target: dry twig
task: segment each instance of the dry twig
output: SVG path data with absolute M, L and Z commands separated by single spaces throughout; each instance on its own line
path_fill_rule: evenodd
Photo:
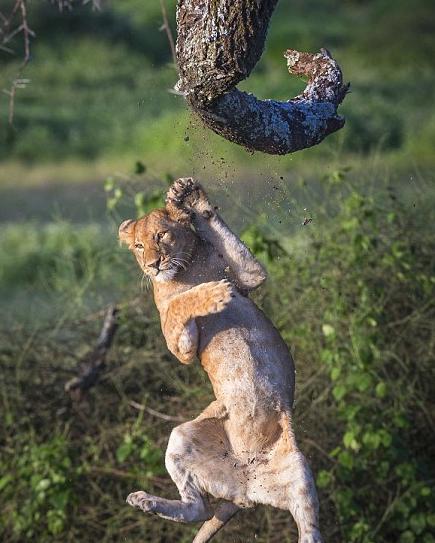
M 110 306 L 107 310 L 102 329 L 96 345 L 95 349 L 86 355 L 82 360 L 79 366 L 79 375 L 68 381 L 65 385 L 65 391 L 69 393 L 76 399 L 80 399 L 83 393 L 96 384 L 101 374 L 105 367 L 105 361 L 107 353 L 111 346 L 118 326 L 116 317 L 119 310 L 114 306 Z
M 150 414 L 165 421 L 186 422 L 186 419 L 180 416 L 173 416 L 164 414 L 146 406 L 132 400 L 129 403 L 132 407 L 140 411 L 145 411 Z
M 12 82 L 9 89 L 3 89 L 3 92 L 9 97 L 8 120 L 10 125 L 13 126 L 14 109 L 17 90 L 25 88 L 30 81 L 22 77 L 23 70 L 30 60 L 31 56 L 30 44 L 31 38 L 35 38 L 35 34 L 31 29 L 28 22 L 27 4 L 27 0 L 15 0 L 8 14 L 0 10 L 0 49 L 9 54 L 14 54 L 14 49 L 9 46 L 17 36 L 22 35 L 24 55 L 22 63 L 16 76 Z
M 173 60 L 175 67 L 177 64 L 176 51 L 175 47 L 175 43 L 170 26 L 166 7 L 165 0 L 160 0 L 160 4 L 162 13 L 163 23 L 160 30 L 165 30 L 171 50 Z

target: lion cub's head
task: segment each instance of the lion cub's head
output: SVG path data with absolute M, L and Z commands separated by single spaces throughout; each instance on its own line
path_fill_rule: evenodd
M 141 269 L 154 280 L 160 282 L 172 280 L 180 269 L 186 269 L 190 262 L 197 238 L 191 227 L 190 216 L 167 206 L 167 208 L 155 210 L 141 218 L 137 220 L 126 220 L 119 226 L 119 238 L 121 242 L 126 243 L 135 256 Z

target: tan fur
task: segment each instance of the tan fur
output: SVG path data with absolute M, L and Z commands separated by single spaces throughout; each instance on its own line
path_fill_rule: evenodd
M 155 211 L 137 221 L 124 221 L 120 226 L 119 237 L 134 253 L 141 269 L 152 278 L 155 301 L 161 317 L 162 330 L 169 349 L 183 363 L 191 363 L 197 355 L 211 381 L 216 398 L 196 419 L 176 427 L 170 437 L 166 454 L 166 466 L 180 493 L 181 500 L 166 500 L 141 491 L 129 494 L 128 503 L 144 511 L 156 513 L 164 518 L 184 522 L 206 521 L 195 539 L 195 543 L 206 543 L 240 507 L 250 507 L 260 503 L 290 510 L 298 526 L 300 543 L 322 543 L 318 525 L 318 505 L 313 479 L 307 463 L 297 446 L 292 428 L 291 417 L 294 389 L 294 365 L 287 347 L 276 329 L 246 294 L 266 279 L 266 271 L 217 214 L 201 187 L 190 178 L 176 180 L 168 192 L 166 209 Z M 213 512 L 209 506 L 208 494 L 225 501 Z

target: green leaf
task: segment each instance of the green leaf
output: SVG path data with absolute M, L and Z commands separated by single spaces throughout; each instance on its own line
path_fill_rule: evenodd
M 414 543 L 415 541 L 415 536 L 409 529 L 401 534 L 399 541 L 401 543 Z
M 387 387 L 386 383 L 382 381 L 377 384 L 375 389 L 376 395 L 380 398 L 384 398 L 387 392 Z
M 329 324 L 323 324 L 322 327 L 322 331 L 324 336 L 327 337 L 331 337 L 335 335 L 335 331 L 334 327 Z
M 319 488 L 325 488 L 331 484 L 333 480 L 333 477 L 331 473 L 325 470 L 321 470 L 318 474 L 317 479 L 317 484 Z
M 13 479 L 14 478 L 10 475 L 8 474 L 0 478 L 0 491 L 2 491 Z
M 359 445 L 356 439 L 356 437 L 353 431 L 349 431 L 344 434 L 343 438 L 343 442 L 346 448 L 351 448 L 349 449 L 357 450 L 359 449 Z
M 115 208 L 118 202 L 118 199 L 113 197 L 107 200 L 107 208 L 111 211 Z
M 118 448 L 116 451 L 116 457 L 118 461 L 118 462 L 122 463 L 123 462 L 129 457 L 133 450 L 134 446 L 133 442 L 130 436 L 127 436 L 124 441 Z
M 104 190 L 107 192 L 111 192 L 114 188 L 114 178 L 112 177 L 107 177 L 104 183 Z
M 411 516 L 410 521 L 410 526 L 412 530 L 415 534 L 420 535 L 424 530 L 426 526 L 426 522 L 425 515 L 424 513 L 416 513 Z
M 330 375 L 332 380 L 335 381 L 340 377 L 341 373 L 341 368 L 335 367 L 331 370 L 331 374 Z
M 369 448 L 372 449 L 376 449 L 380 446 L 381 442 L 381 438 L 379 434 L 375 432 L 367 432 L 363 435 L 362 439 L 363 443 Z
M 46 479 L 41 479 L 36 486 L 35 490 L 38 492 L 42 492 L 46 490 L 50 486 L 51 482 L 50 479 L 44 478 Z
M 372 384 L 372 379 L 370 375 L 368 374 L 362 374 L 359 378 L 357 383 L 357 387 L 360 392 L 363 392 L 369 389 Z
M 49 501 L 51 505 L 57 509 L 62 511 L 65 510 L 69 500 L 70 496 L 70 491 L 68 490 L 62 490 L 51 495 Z
M 391 445 L 392 441 L 392 437 L 390 433 L 387 431 L 383 429 L 381 429 L 378 433 L 378 434 L 383 446 L 387 448 Z
M 338 460 L 341 465 L 348 469 L 352 469 L 354 464 L 354 461 L 352 456 L 350 453 L 346 451 L 342 451 L 338 456 Z
M 337 401 L 340 401 L 345 395 L 347 391 L 346 387 L 343 385 L 338 385 L 334 387 L 332 392 L 334 397 Z

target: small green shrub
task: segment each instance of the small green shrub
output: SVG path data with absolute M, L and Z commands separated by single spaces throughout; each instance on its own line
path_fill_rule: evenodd
M 82 467 L 75 467 L 73 462 L 71 449 L 66 438 L 62 436 L 56 436 L 41 443 L 17 441 L 14 445 L 19 451 L 18 455 L 8 447 L 2 454 L 0 460 L 0 470 L 3 475 L 0 479 L 0 500 L 3 505 L 0 515 L 0 526 L 3 526 L 6 533 L 10 530 L 15 534 L 17 540 L 45 540 L 61 533 L 67 528 L 68 511 L 72 503 L 76 499 L 73 489 L 83 471 Z

